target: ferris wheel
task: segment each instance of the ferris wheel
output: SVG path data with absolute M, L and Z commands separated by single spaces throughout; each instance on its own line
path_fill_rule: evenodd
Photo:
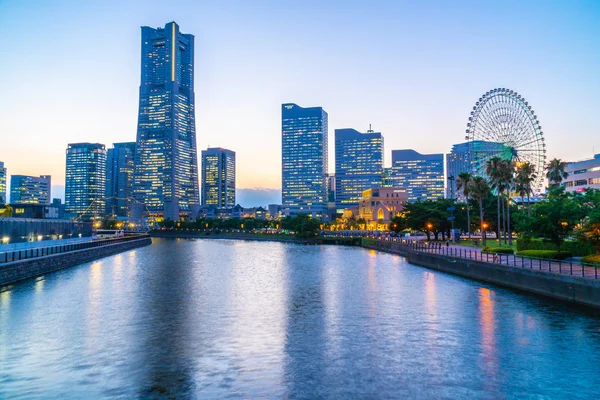
M 546 147 L 541 127 L 539 121 L 532 108 L 525 99 L 515 91 L 504 88 L 496 88 L 487 92 L 480 97 L 471 111 L 465 137 L 469 144 L 469 161 L 472 167 L 472 173 L 481 176 L 485 176 L 485 162 L 492 157 L 498 157 L 513 161 L 517 164 L 527 162 L 534 166 L 536 178 L 532 185 L 533 192 L 541 191 L 544 180 L 544 170 L 546 158 Z

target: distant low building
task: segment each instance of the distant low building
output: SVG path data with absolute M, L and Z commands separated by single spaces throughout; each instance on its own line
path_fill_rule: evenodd
M 596 154 L 594 158 L 575 162 L 569 162 L 565 170 L 568 174 L 568 176 L 562 184 L 563 184 L 568 192 L 583 192 L 586 188 L 600 189 L 600 154 Z
M 13 218 L 45 219 L 59 219 L 60 217 L 59 208 L 52 205 L 42 204 L 20 203 L 12 203 L 11 205 Z
M 6 202 L 6 169 L 3 162 L 0 162 L 0 204 L 5 204 Z

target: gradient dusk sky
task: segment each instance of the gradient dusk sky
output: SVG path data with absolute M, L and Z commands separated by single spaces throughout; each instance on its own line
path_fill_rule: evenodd
M 333 172 L 333 133 L 336 128 L 368 129 L 369 124 L 384 134 L 387 165 L 391 149 L 412 148 L 421 152 L 449 152 L 452 144 L 462 142 L 469 112 L 480 95 L 493 88 L 504 87 L 519 91 L 535 109 L 546 137 L 548 156 L 571 160 L 590 158 L 600 147 L 600 1 L 292 1 L 130 1 L 0 0 L 0 130 L 1 134 L 0 157 L 11 174 L 52 175 L 53 184 L 64 185 L 66 145 L 70 142 L 100 142 L 106 144 L 135 140 L 140 78 L 140 26 L 161 27 L 174 19 L 182 32 L 196 35 L 195 74 L 197 141 L 199 151 L 210 145 L 229 148 L 237 152 L 237 187 L 279 189 L 281 185 L 281 103 L 294 102 L 301 106 L 322 106 L 329 114 L 330 172 Z

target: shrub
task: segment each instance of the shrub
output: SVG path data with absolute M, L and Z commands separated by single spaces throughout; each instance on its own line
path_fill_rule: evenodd
M 482 249 L 483 254 L 484 253 L 504 254 L 514 254 L 514 250 L 510 248 L 494 247 L 487 246 Z
M 585 256 L 595 253 L 595 249 L 590 243 L 579 241 L 564 241 L 561 247 L 562 251 L 569 252 L 576 256 Z M 519 252 L 525 250 L 557 250 L 556 245 L 550 242 L 539 239 L 517 239 L 517 251 Z
M 540 258 L 545 259 L 564 260 L 573 256 L 572 253 L 566 251 L 546 250 L 525 250 L 517 252 L 517 255 L 527 257 Z
M 595 264 L 596 265 L 600 265 L 600 254 L 596 254 L 594 255 L 590 255 L 583 257 L 582 257 L 581 261 L 585 263 Z

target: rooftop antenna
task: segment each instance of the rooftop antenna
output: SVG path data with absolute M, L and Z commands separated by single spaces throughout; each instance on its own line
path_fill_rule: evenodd
M 367 132 L 368 133 L 373 133 L 374 132 L 371 128 L 371 124 L 369 124 L 369 128 Z

